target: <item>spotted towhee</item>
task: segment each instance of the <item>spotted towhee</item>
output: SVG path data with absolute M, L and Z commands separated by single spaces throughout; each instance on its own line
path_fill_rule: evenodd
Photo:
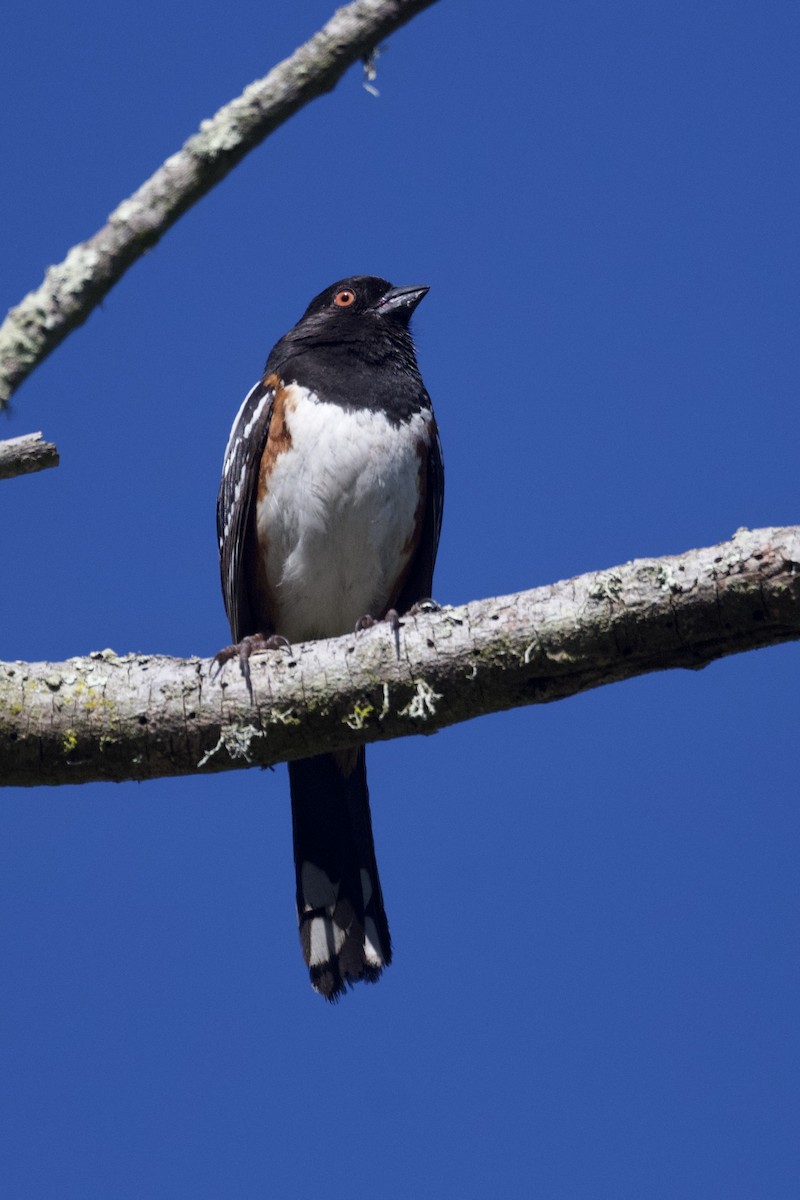
M 261 380 L 249 393 L 232 425 L 216 507 L 224 601 L 235 645 L 217 656 L 219 662 L 238 654 L 249 683 L 247 657 L 252 650 L 283 643 L 340 636 L 388 615 L 393 621 L 430 595 L 443 507 L 443 466 L 436 424 L 416 360 L 408 322 L 428 287 L 394 287 L 381 278 L 355 275 L 320 292 L 300 320 L 272 349 Z M 375 981 L 391 959 L 391 945 L 374 850 L 363 745 L 289 763 L 299 926 L 302 948 L 314 988 L 332 1001 L 356 980 Z

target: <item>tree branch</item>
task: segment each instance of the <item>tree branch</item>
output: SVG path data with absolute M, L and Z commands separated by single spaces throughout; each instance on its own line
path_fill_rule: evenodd
M 202 122 L 199 131 L 109 216 L 107 224 L 88 240 L 72 248 L 63 262 L 48 269 L 40 287 L 26 296 L 0 326 L 0 411 L 19 383 L 75 328 L 82 323 L 133 262 L 154 245 L 177 219 L 213 187 L 253 148 L 309 101 L 332 89 L 348 68 L 435 0 L 357 0 L 339 9 L 321 31 L 210 119 Z
M 678 667 L 697 669 L 722 656 L 800 638 L 800 527 L 739 531 L 729 543 L 672 557 L 640 560 L 531 591 L 405 619 L 398 662 L 389 628 L 380 625 L 360 635 L 304 644 L 251 659 L 255 701 L 252 705 L 235 662 L 225 667 L 219 680 L 209 678 L 209 661 L 102 652 L 56 664 L 0 664 L 0 783 L 22 785 L 137 779 L 267 765 L 352 744 L 436 730 L 482 714 L 528 704 L 550 702 L 598 686 L 656 670 Z
M 41 431 L 0 442 L 0 479 L 5 479 L 42 470 L 59 465 L 59 456 L 57 448 L 53 443 L 44 442 Z

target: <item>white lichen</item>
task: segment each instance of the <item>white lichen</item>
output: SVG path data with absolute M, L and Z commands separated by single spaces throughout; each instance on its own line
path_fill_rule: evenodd
M 408 717 L 413 720 L 425 720 L 436 713 L 436 702 L 443 698 L 443 694 L 436 693 L 425 681 L 419 680 L 416 684 L 415 694 L 409 702 L 397 714 L 402 717 Z

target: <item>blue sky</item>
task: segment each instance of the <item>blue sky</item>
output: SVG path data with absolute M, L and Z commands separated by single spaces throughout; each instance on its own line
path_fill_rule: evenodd
M 286 770 L 126 785 L 2 792 L 0 806 L 0 1173 L 13 1199 L 317 1197 L 329 1189 L 359 1197 L 717 1198 L 796 1197 L 798 1189 L 798 646 L 725 659 L 700 673 L 665 673 L 368 751 L 378 853 L 396 957 L 382 981 L 330 1009 L 308 987 L 297 941 Z M 99 648 L 210 655 L 228 639 L 217 574 L 213 505 L 228 427 L 271 346 L 323 286 L 361 271 L 432 288 L 415 317 L 419 356 L 443 435 L 448 487 L 435 596 L 451 604 L 547 583 L 592 569 L 723 541 L 739 527 L 798 522 L 798 7 L 791 3 L 441 3 L 394 35 L 379 62 L 379 99 L 364 92 L 358 70 L 276 133 L 134 267 L 91 318 L 18 391 L 3 437 L 42 428 L 61 448 L 60 469 L 2 484 L 5 576 L 0 595 L 1 657 L 58 660 Z M 5 14 L 1 288 L 9 308 L 219 107 L 321 26 L 328 4 L 141 5 L 44 4 Z

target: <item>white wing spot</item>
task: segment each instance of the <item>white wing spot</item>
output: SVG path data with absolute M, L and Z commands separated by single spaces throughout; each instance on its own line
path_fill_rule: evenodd
M 380 941 L 376 926 L 374 920 L 368 916 L 365 919 L 365 926 L 364 949 L 365 957 L 368 963 L 373 966 L 380 967 L 385 965 L 385 959 L 381 948 Z
M 268 390 L 259 402 L 250 420 L 243 431 L 243 439 L 247 440 L 258 421 L 265 406 L 270 402 L 272 395 L 271 390 Z

